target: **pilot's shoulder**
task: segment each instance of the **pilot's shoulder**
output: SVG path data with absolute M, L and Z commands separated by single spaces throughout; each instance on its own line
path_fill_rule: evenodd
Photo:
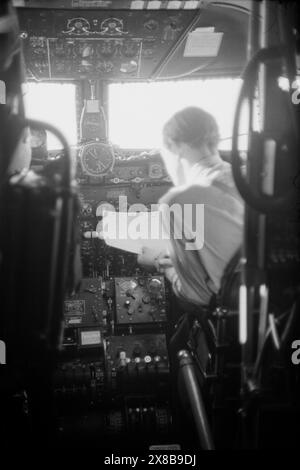
M 178 188 L 173 188 L 166 193 L 159 201 L 160 204 L 168 204 L 166 205 L 181 204 L 199 202 L 209 197 L 209 193 L 211 192 L 211 188 L 208 186 L 204 186 L 197 184 L 194 185 L 177 187 Z
M 173 203 L 176 198 L 180 195 L 182 191 L 182 187 L 173 187 L 167 191 L 159 200 L 159 203 L 162 204 L 167 204 L 169 205 Z

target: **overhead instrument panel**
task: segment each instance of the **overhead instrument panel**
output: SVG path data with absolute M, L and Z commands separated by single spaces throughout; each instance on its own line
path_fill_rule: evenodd
M 179 12 L 157 11 L 140 12 L 136 11 L 113 11 L 51 10 L 36 10 L 23 8 L 18 10 L 28 76 L 37 79 L 77 79 L 88 78 L 119 79 L 123 77 L 136 78 L 147 78 L 168 52 L 173 42 L 177 40 L 189 25 L 195 15 L 195 10 L 183 10 Z
M 194 9 L 124 10 L 107 9 L 87 10 L 77 9 L 67 10 L 20 8 L 18 10 L 27 74 L 29 78 L 43 80 L 95 79 L 112 80 L 128 79 L 171 78 L 189 75 L 197 76 L 208 74 L 240 74 L 245 64 L 248 21 L 248 2 L 243 9 L 241 5 L 224 8 L 222 4 L 214 5 L 206 4 L 200 9 Z M 186 50 L 187 42 L 193 43 L 192 50 Z M 216 39 L 221 39 L 218 47 L 214 47 Z M 195 33 L 192 42 L 189 33 Z
M 200 76 L 239 76 L 244 68 L 247 58 L 247 34 L 248 30 L 249 14 L 247 2 L 245 1 L 240 6 L 228 5 L 225 7 L 221 2 L 216 5 L 209 5 L 201 11 L 199 19 L 191 31 L 191 35 L 188 35 L 186 40 L 179 43 L 171 57 L 164 65 L 161 69 L 158 69 L 152 78 L 161 77 L 161 78 L 184 77 L 187 75 Z
M 194 9 L 213 0 L 181 0 L 174 2 L 174 0 L 117 0 L 26 0 L 26 6 L 33 8 L 49 8 L 62 9 L 69 8 L 88 10 L 98 9 L 105 10 L 135 9 L 139 10 L 148 9 L 162 9 L 173 8 L 175 3 L 177 4 L 176 8 Z M 235 3 L 240 2 L 245 2 L 250 0 L 235 0 Z M 23 3 L 20 1 L 16 2 L 16 4 Z M 229 3 L 230 3 L 230 0 L 224 0 Z

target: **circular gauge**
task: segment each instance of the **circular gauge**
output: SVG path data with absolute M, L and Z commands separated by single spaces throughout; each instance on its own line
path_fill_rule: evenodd
M 107 174 L 112 168 L 114 164 L 115 159 L 113 150 L 111 146 L 109 145 L 97 142 L 93 142 L 83 146 L 80 152 L 80 158 L 83 172 L 91 176 L 101 176 Z
M 121 46 L 121 51 L 124 56 L 128 58 L 132 58 L 136 56 L 138 54 L 139 48 L 139 43 L 138 43 L 134 41 L 125 41 L 122 47 Z
M 149 177 L 154 179 L 155 178 L 159 179 L 160 178 L 163 176 L 163 169 L 161 165 L 162 164 L 156 163 L 155 164 L 151 164 L 149 170 Z
M 160 279 L 154 278 L 152 279 L 151 279 L 148 286 L 149 292 L 154 294 L 160 291 L 162 287 L 162 283 Z

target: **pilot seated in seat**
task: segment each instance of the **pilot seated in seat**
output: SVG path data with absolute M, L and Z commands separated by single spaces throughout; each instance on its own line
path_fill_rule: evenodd
M 168 249 L 154 260 L 156 266 L 171 282 L 174 293 L 187 304 L 198 309 L 209 305 L 212 298 L 219 291 L 223 274 L 228 264 L 242 244 L 243 220 L 243 203 L 234 184 L 230 164 L 222 160 L 218 152 L 219 132 L 217 124 L 213 116 L 198 107 L 188 107 L 176 113 L 165 125 L 163 131 L 163 147 L 161 153 L 168 173 L 174 185 L 159 201 L 162 214 L 162 223 L 166 232 Z M 138 261 L 143 265 L 151 255 L 145 247 Z M 196 212 L 200 210 L 202 204 L 202 218 L 196 216 Z M 202 220 L 203 227 L 199 227 L 199 220 Z M 199 237 L 201 230 L 203 236 Z

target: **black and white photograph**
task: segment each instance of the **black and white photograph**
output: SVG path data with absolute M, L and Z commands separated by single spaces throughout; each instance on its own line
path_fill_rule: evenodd
M 272 451 L 298 450 L 300 432 L 300 3 L 294 0 L 0 0 L 0 447 L 17 453 L 22 449 L 52 451 L 67 450 L 74 456 L 92 450 L 101 468 L 112 465 L 127 468 L 176 465 L 204 470 L 205 451 Z

